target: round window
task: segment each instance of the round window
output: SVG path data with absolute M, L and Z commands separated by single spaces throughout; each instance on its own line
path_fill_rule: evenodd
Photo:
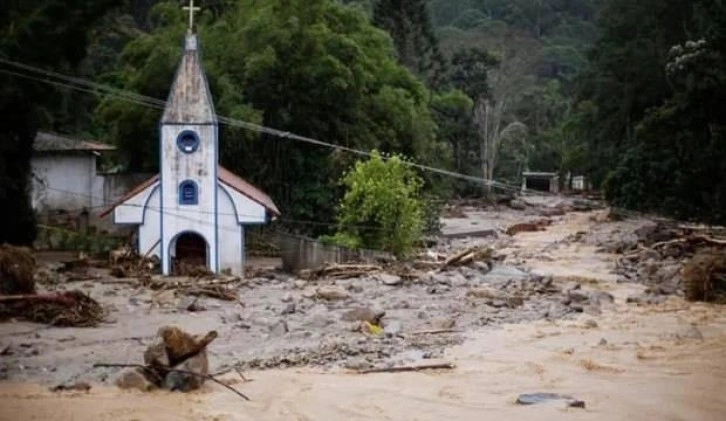
M 199 139 L 196 133 L 192 131 L 186 131 L 181 132 L 177 139 L 177 143 L 178 147 L 182 152 L 187 153 L 192 153 L 196 151 L 199 147 Z

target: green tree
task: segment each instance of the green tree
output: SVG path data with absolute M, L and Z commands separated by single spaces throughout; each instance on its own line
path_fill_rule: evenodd
M 37 82 L 32 82 L 4 72 L 0 74 L 0 113 L 3 117 L 3 123 L 0 129 L 0 200 L 3 204 L 5 223 L 0 224 L 0 243 L 30 244 L 35 238 L 35 223 L 29 197 L 29 172 L 34 140 L 39 127 L 54 129 L 58 124 L 55 105 L 63 101 L 65 93 Z M 111 0 L 93 1 L 28 0 L 24 1 L 0 1 L 0 58 L 53 70 L 71 73 L 84 57 L 89 26 L 118 2 Z
M 274 0 L 265 2 L 242 0 L 233 3 L 219 13 L 202 12 L 198 25 L 203 57 L 217 111 L 221 115 L 236 118 L 345 146 L 368 150 L 377 148 L 385 152 L 398 152 L 430 164 L 448 156 L 447 145 L 435 139 L 436 126 L 428 106 L 430 95 L 424 84 L 397 62 L 391 40 L 382 30 L 375 28 L 360 10 L 329 0 Z M 341 194 L 335 183 L 349 161 L 320 147 L 222 125 L 220 146 L 223 165 L 258 184 L 275 198 L 288 219 L 322 221 L 333 219 L 336 199 Z M 166 97 L 179 57 L 186 21 L 176 3 L 160 3 L 152 11 L 153 30 L 129 43 L 123 51 L 121 69 L 105 76 L 118 87 L 158 98 Z M 159 112 L 110 98 L 99 107 L 98 119 L 119 146 L 128 169 L 156 170 Z
M 346 189 L 338 214 L 338 237 L 350 239 L 349 243 L 362 247 L 387 251 L 402 256 L 411 251 L 420 238 L 423 227 L 423 204 L 420 197 L 423 181 L 410 166 L 406 165 L 405 160 L 397 155 L 385 158 L 375 150 L 369 160 L 357 162 L 353 168 L 343 177 L 342 182 Z
M 399 62 L 423 79 L 432 87 L 437 88 L 441 87 L 445 79 L 446 67 L 445 59 L 440 50 L 431 20 L 427 0 L 379 0 L 374 4 L 373 15 L 373 21 L 376 26 L 385 30 L 391 35 L 398 54 Z

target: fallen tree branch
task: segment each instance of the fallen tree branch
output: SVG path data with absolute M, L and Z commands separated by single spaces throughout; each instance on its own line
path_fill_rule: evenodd
M 376 368 L 358 371 L 359 374 L 384 373 L 414 372 L 425 370 L 444 369 L 454 369 L 455 365 L 452 363 L 437 363 L 435 364 L 430 364 L 411 366 L 405 366 L 382 368 Z
M 414 335 L 431 335 L 449 333 L 463 333 L 463 331 L 462 330 L 452 329 L 435 329 L 433 330 L 425 330 L 412 332 L 409 334 Z
M 241 392 L 227 384 L 217 379 L 212 375 L 209 374 L 205 375 L 188 371 L 165 367 L 164 370 L 170 372 L 175 372 L 200 377 L 214 382 L 226 388 L 241 397 L 247 401 L 251 399 Z M 108 363 L 96 363 L 92 366 L 95 368 L 140 368 L 148 371 L 152 369 L 149 366 L 140 364 L 130 364 Z

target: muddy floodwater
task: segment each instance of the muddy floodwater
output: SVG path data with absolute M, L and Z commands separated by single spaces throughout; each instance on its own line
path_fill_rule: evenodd
M 579 232 L 625 233 L 636 228 L 638 221 L 603 222 L 596 212 L 572 212 L 554 219 L 545 231 L 520 233 L 495 244 L 506 257 L 501 264 L 521 268 L 529 274 L 551 277 L 560 288 L 577 281 L 584 290 L 606 293 L 615 300 L 581 312 L 560 312 L 558 297 L 539 294 L 515 309 L 464 303 L 468 284 L 453 282 L 442 291 L 405 285 L 383 288 L 375 293 L 347 287 L 349 293 L 365 295 L 361 302 L 380 305 L 401 324 L 402 332 L 431 328 L 435 321 L 455 313 L 461 331 L 439 340 L 388 343 L 368 352 L 360 333 L 346 331 L 337 314 L 346 306 L 327 305 L 326 310 L 336 315 L 336 322 L 321 321 L 319 303 L 307 302 L 305 287 L 294 289 L 283 280 L 273 290 L 248 289 L 250 295 L 265 295 L 232 315 L 231 308 L 214 308 L 195 316 L 128 306 L 124 291 L 106 295 L 119 308 L 115 325 L 91 329 L 41 329 L 38 325 L 15 323 L 0 325 L 1 345 L 12 344 L 13 355 L 0 357 L 6 380 L 0 382 L 0 420 L 463 420 L 726 420 L 726 306 L 686 302 L 676 294 L 650 306 L 626 301 L 645 287 L 637 283 L 619 282 L 614 272 L 616 255 L 598 251 L 594 244 L 567 240 Z M 244 361 L 246 382 L 233 372 L 220 377 L 252 398 L 247 402 L 212 382 L 191 393 L 120 391 L 112 383 L 114 372 L 97 373 L 88 367 L 99 360 L 138 361 L 146 338 L 162 323 L 176 323 L 194 331 L 219 329 L 222 338 L 209 347 L 213 369 Z M 409 373 L 356 374 L 349 369 L 356 365 L 378 365 L 376 358 L 398 364 L 422 361 L 416 350 L 428 353 L 424 362 L 452 362 L 455 369 Z M 569 408 L 561 400 L 528 406 L 515 404 L 519 394 L 542 392 L 565 394 L 585 402 L 585 408 Z M 326 360 L 313 352 L 328 338 L 357 345 L 355 356 L 342 353 Z M 70 378 L 86 380 L 93 386 L 89 392 L 49 392 L 48 386 Z M 276 334 L 280 309 L 297 302 L 301 318 L 287 314 L 285 333 Z M 300 364 L 280 364 L 279 355 L 288 355 L 290 342 L 299 344 L 298 356 L 308 352 Z M 457 225 L 472 224 L 473 215 Z M 253 353 L 265 356 L 255 361 Z

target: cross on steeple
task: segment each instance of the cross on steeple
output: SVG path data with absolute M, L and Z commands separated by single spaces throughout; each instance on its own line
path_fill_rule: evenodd
M 193 33 L 194 15 L 195 12 L 198 12 L 202 9 L 199 7 L 195 7 L 194 4 L 194 0 L 190 0 L 190 4 L 191 5 L 182 7 L 182 9 L 189 12 L 189 27 L 188 29 L 189 33 Z

